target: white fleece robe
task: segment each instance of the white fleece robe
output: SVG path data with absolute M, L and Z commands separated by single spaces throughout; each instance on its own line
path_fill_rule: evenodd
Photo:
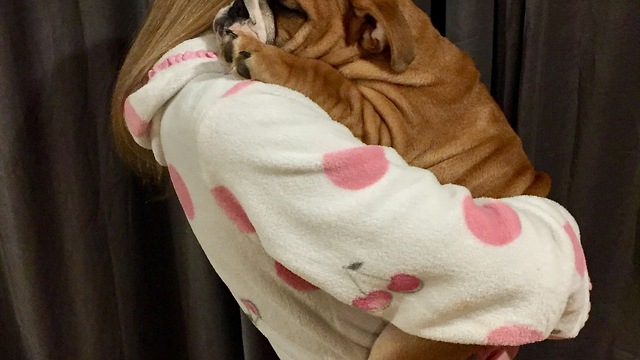
M 226 73 L 214 54 L 215 38 L 209 35 L 187 41 L 169 52 L 149 73 L 150 81 L 126 100 L 125 117 L 133 137 L 141 146 L 152 149 L 159 163 L 168 166 L 173 184 L 196 236 L 211 263 L 255 325 L 267 337 L 282 360 L 365 359 L 378 334 L 388 321 L 410 334 L 446 342 L 517 346 L 546 339 L 575 337 L 588 318 L 590 285 L 575 219 L 559 204 L 544 198 L 521 196 L 504 199 L 472 199 L 466 187 L 439 183 L 430 171 L 409 166 L 392 148 L 365 145 L 304 95 L 278 86 L 241 80 Z

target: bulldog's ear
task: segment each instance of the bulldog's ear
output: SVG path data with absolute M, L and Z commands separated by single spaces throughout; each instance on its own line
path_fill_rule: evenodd
M 415 40 L 413 37 L 411 29 L 396 0 L 351 0 L 359 30 L 355 32 L 359 35 L 360 45 L 366 50 L 373 53 L 378 53 L 383 51 L 387 45 L 390 47 L 391 59 L 391 68 L 396 72 L 403 72 L 415 58 Z M 351 29 L 351 35 L 353 36 L 355 30 Z

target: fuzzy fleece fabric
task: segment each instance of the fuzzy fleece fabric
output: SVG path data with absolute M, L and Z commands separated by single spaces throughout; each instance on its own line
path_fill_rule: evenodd
M 440 184 L 430 171 L 409 166 L 392 148 L 365 145 L 308 98 L 296 92 L 278 86 L 243 80 L 227 73 L 215 53 L 215 36 L 206 35 L 184 42 L 166 54 L 149 73 L 149 82 L 127 99 L 124 111 L 129 130 L 138 144 L 153 151 L 159 163 L 168 167 L 175 190 L 196 236 L 211 263 L 255 326 L 267 337 L 282 360 L 366 359 L 374 340 L 388 322 L 413 335 L 445 342 L 479 344 L 497 347 L 517 346 L 545 340 L 575 337 L 588 319 L 590 284 L 576 220 L 561 205 L 544 198 L 524 196 L 503 199 L 471 198 L 468 189 L 450 184 Z

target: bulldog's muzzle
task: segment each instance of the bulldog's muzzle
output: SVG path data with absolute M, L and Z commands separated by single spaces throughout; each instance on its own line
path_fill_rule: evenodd
M 223 37 L 228 31 L 242 31 L 252 33 L 263 42 L 269 44 L 273 44 L 275 37 L 275 26 L 273 14 L 267 0 L 234 0 L 230 5 L 220 10 L 213 22 L 213 29 L 219 37 Z

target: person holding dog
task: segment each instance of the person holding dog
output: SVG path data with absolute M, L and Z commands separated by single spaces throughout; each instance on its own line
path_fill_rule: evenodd
M 388 323 L 409 334 L 430 340 L 426 359 L 466 359 L 475 354 L 478 358 L 495 359 L 512 351 L 513 347 L 550 338 L 574 338 L 589 317 L 589 280 L 576 222 L 562 206 L 548 199 L 524 195 L 501 199 L 474 199 L 466 187 L 440 183 L 429 170 L 409 166 L 393 148 L 365 145 L 344 126 L 332 120 L 321 108 L 298 92 L 229 75 L 217 55 L 218 37 L 208 32 L 213 18 L 224 4 L 192 0 L 157 0 L 125 61 L 114 94 L 114 133 L 122 155 L 136 171 L 151 180 L 160 178 L 165 167 L 192 227 L 211 263 L 249 317 L 268 338 L 281 359 L 373 359 L 388 355 L 388 350 L 377 338 Z

